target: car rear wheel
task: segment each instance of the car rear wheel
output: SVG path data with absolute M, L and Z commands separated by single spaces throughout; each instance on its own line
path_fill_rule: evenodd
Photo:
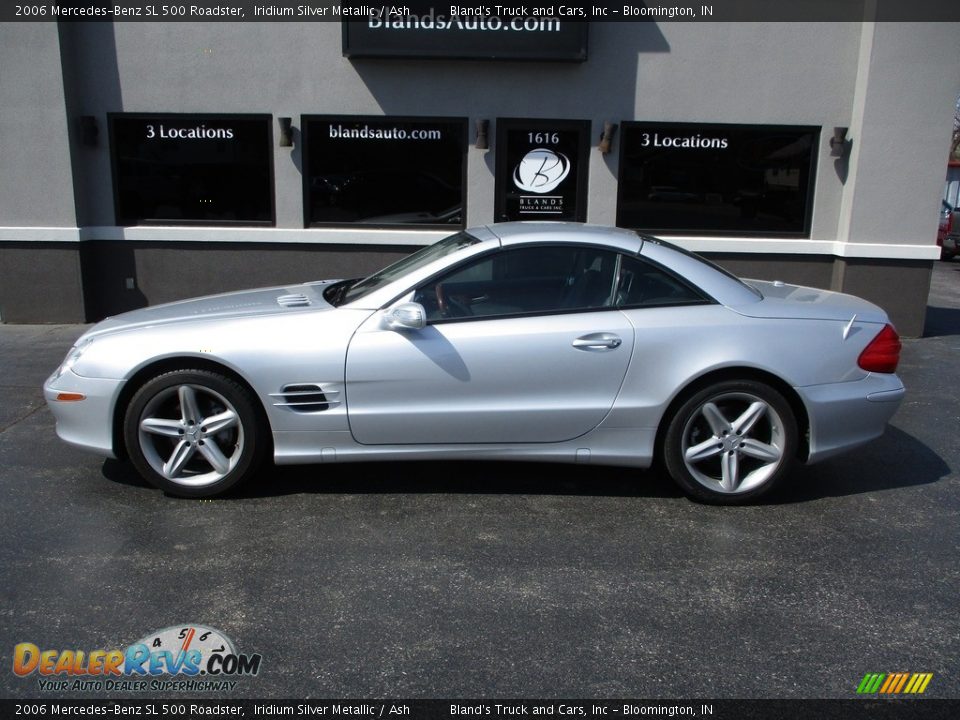
M 796 453 L 798 434 L 796 421 L 789 405 L 780 393 L 765 384 L 753 381 L 725 381 L 710 386 L 694 394 L 684 402 L 670 420 L 665 437 L 663 451 L 664 462 L 671 476 L 689 496 L 708 503 L 731 505 L 748 503 L 769 492 L 788 472 Z
M 165 373 L 146 382 L 133 396 L 126 412 L 124 426 L 125 442 L 131 462 L 148 482 L 171 494 L 183 497 L 205 497 L 220 494 L 252 475 L 262 461 L 264 437 L 254 400 L 248 390 L 236 382 L 218 373 L 195 369 Z

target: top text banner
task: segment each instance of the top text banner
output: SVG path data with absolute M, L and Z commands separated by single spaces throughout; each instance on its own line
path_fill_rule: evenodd
M 630 0 L 571 0 L 491 3 L 466 0 L 450 4 L 433 0 L 407 0 L 389 4 L 376 0 L 370 2 L 327 0 L 204 0 L 175 4 L 137 0 L 74 0 L 67 2 L 28 1 L 1 4 L 0 22 L 68 21 L 175 22 L 217 21 L 240 22 L 322 22 L 367 21 L 386 23 L 414 23 L 425 17 L 442 17 L 481 21 L 493 18 L 504 20 L 553 18 L 566 21 L 701 22 L 780 21 L 960 21 L 960 2 L 948 0 L 675 0 L 634 2 Z

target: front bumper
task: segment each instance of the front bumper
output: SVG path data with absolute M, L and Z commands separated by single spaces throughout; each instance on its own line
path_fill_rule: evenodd
M 905 388 L 897 375 L 872 373 L 860 381 L 802 387 L 796 388 L 808 410 L 810 430 L 808 463 L 818 462 L 868 442 L 882 435 L 904 396 Z
M 67 369 L 58 377 L 52 374 L 44 384 L 44 395 L 47 403 L 56 420 L 56 432 L 61 439 L 70 444 L 105 457 L 116 457 L 113 445 L 113 417 L 117 398 L 124 381 L 120 380 L 82 377 Z M 62 393 L 79 393 L 85 399 L 63 401 L 56 398 Z

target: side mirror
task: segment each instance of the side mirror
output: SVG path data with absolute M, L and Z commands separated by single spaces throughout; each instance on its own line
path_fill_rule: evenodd
M 426 312 L 424 308 L 421 304 L 414 302 L 404 302 L 393 307 L 388 310 L 385 315 L 387 326 L 391 329 L 423 329 L 426 325 Z

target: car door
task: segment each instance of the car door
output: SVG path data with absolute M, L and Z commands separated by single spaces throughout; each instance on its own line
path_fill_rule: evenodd
M 429 323 L 421 329 L 390 329 L 384 321 L 385 310 L 374 314 L 359 329 L 349 345 L 346 367 L 348 417 L 353 438 L 364 444 L 514 443 L 565 441 L 586 433 L 599 424 L 611 408 L 625 376 L 633 345 L 633 328 L 623 314 L 612 307 L 618 262 L 616 253 L 596 248 L 567 245 L 511 248 L 478 258 L 419 288 L 409 296 L 423 305 Z

